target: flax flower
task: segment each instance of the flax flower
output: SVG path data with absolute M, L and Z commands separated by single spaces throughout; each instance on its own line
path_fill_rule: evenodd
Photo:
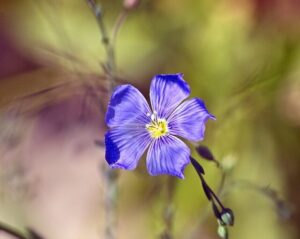
M 185 168 L 190 162 L 190 149 L 180 138 L 195 142 L 201 141 L 204 137 L 205 124 L 208 119 L 216 119 L 207 110 L 203 101 L 198 98 L 193 98 L 186 101 L 190 94 L 190 87 L 184 80 L 182 74 L 168 74 L 164 75 L 156 75 L 151 82 L 150 91 L 150 107 L 144 97 L 136 88 L 129 84 L 116 87 L 111 97 L 106 114 L 106 124 L 110 128 L 105 135 L 106 155 L 106 160 L 111 168 L 118 168 L 128 170 L 132 170 L 136 168 L 139 160 L 148 148 L 146 162 L 149 174 L 154 176 L 162 174 L 167 174 L 181 178 L 184 178 L 183 172 Z

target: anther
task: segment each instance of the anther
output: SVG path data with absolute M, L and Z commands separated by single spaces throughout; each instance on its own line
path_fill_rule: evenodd
M 155 115 L 153 113 L 151 116 L 151 120 L 154 121 L 155 119 Z

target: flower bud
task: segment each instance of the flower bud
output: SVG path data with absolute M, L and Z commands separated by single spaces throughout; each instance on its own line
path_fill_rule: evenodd
M 123 5 L 124 9 L 129 10 L 131 10 L 135 8 L 139 5 L 140 1 L 141 0 L 124 0 L 123 3 Z
M 223 224 L 227 226 L 228 225 L 232 226 L 234 223 L 234 215 L 231 209 L 227 208 L 223 210 L 221 214 L 220 219 L 221 220 Z
M 212 153 L 209 148 L 203 145 L 198 145 L 200 146 L 196 147 L 196 150 L 199 155 L 203 158 L 210 161 L 215 161 L 215 159 Z
M 221 163 L 221 167 L 222 167 L 224 171 L 229 171 L 233 169 L 236 165 L 237 163 L 237 159 L 234 155 L 230 154 L 226 156 L 222 159 Z
M 219 225 L 218 230 L 218 235 L 222 238 L 227 239 L 228 237 L 228 231 L 226 226 Z

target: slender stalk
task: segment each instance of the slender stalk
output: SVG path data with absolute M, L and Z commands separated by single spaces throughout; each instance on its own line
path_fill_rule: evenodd
M 227 177 L 227 173 L 223 170 L 222 169 L 222 174 L 220 182 L 218 187 L 217 194 L 217 195 L 221 197 L 221 195 L 223 192 L 225 186 L 225 182 Z
M 114 46 L 115 46 L 118 33 L 120 30 L 120 29 L 125 21 L 128 15 L 129 11 L 130 10 L 124 9 L 120 12 L 120 13 L 117 19 L 113 28 L 112 34 L 112 38 L 111 43 L 112 47 L 115 48 Z
M 102 37 L 102 43 L 105 45 L 109 45 L 109 40 L 105 25 L 103 19 L 103 15 L 101 5 L 95 2 L 97 1 L 93 0 L 87 0 L 87 2 L 95 16 L 99 27 L 100 28 L 100 32 Z
M 193 166 L 197 173 L 203 186 L 205 187 L 204 191 L 206 191 L 205 194 L 208 193 L 209 195 L 209 202 L 210 200 L 213 204 L 217 204 L 223 211 L 225 208 L 219 198 L 223 194 L 225 183 L 227 176 L 226 172 L 222 171 L 222 177 L 219 184 L 218 188 L 217 193 L 214 193 L 214 192 L 209 186 L 206 182 L 203 176 L 204 172 L 203 168 L 200 165 L 193 157 L 191 157 L 191 161 Z M 187 236 L 188 239 L 196 238 L 197 236 L 198 230 L 200 226 L 207 218 L 211 209 L 210 207 L 207 207 L 200 218 L 198 224 L 193 231 L 188 235 Z M 216 162 L 218 167 L 219 167 L 218 161 L 214 161 Z
M 116 230 L 117 226 L 117 197 L 118 189 L 117 182 L 118 176 L 117 171 L 114 171 L 110 169 L 107 165 L 103 165 L 102 171 L 104 186 L 105 193 L 104 194 L 104 199 L 105 221 L 105 231 L 104 238 L 107 239 L 113 239 L 117 238 L 117 234 Z
M 104 239 L 116 239 L 117 237 L 116 233 L 117 223 L 117 195 L 118 191 L 117 182 L 118 176 L 117 171 L 112 170 L 105 164 L 102 169 L 103 180 L 105 193 L 104 194 L 105 228 Z M 110 39 L 105 26 L 103 16 L 103 12 L 100 4 L 93 0 L 87 0 L 87 2 L 95 16 L 101 35 L 101 40 L 106 52 L 106 61 L 104 65 L 104 69 L 107 75 L 107 78 L 110 85 L 110 91 L 112 94 L 113 89 L 116 85 L 116 71 L 115 52 L 113 43 Z M 116 26 L 114 31 L 113 40 L 114 42 L 116 39 L 117 33 L 125 19 L 122 18 L 116 21 Z
M 115 75 L 116 67 L 114 49 L 113 45 L 112 45 L 108 34 L 105 25 L 103 17 L 103 13 L 101 5 L 94 0 L 87 0 L 87 2 L 95 16 L 101 35 L 101 41 L 105 49 L 106 53 L 106 59 L 105 70 L 107 74 L 108 81 L 110 82 L 110 90 L 112 91 L 116 84 Z
M 173 239 L 173 229 L 174 213 L 173 198 L 174 200 L 175 187 L 176 179 L 172 177 L 168 177 L 167 180 L 166 187 L 166 200 L 164 209 L 163 213 L 164 231 L 161 233 L 160 238 L 161 239 Z

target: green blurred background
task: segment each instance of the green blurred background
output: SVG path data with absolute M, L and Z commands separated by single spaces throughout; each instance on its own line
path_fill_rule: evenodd
M 210 111 L 216 116 L 217 121 L 208 122 L 204 144 L 208 146 L 223 166 L 228 168 L 222 197 L 226 205 L 234 210 L 236 218 L 235 226 L 230 229 L 230 238 L 265 239 L 300 238 L 300 166 L 300 3 L 296 0 L 187 0 L 183 1 L 165 0 L 142 0 L 138 7 L 130 11 L 118 35 L 116 47 L 117 74 L 121 82 L 130 82 L 147 95 L 151 78 L 156 74 L 182 72 L 187 82 L 191 85 L 192 95 L 202 98 Z M 95 18 L 84 0 L 28 0 L 10 1 L 2 0 L 0 4 L 0 72 L 0 220 L 18 228 L 32 227 L 47 239 L 87 239 L 102 238 L 103 224 L 103 185 L 98 165 L 104 164 L 104 151 L 93 143 L 95 139 L 101 140 L 105 131 L 103 123 L 103 110 L 108 98 L 105 75 L 101 65 L 106 57 Z M 166 204 L 170 203 L 166 193 L 168 177 L 149 177 L 141 160 L 140 167 L 135 172 L 120 172 L 118 204 L 118 238 L 159 238 L 165 227 L 163 215 Z M 176 180 L 172 205 L 174 238 L 194 239 L 201 238 L 218 238 L 216 231 L 217 225 L 201 188 L 200 182 L 190 165 L 185 172 L 186 180 Z M 115 0 L 101 1 L 106 27 L 110 33 L 124 2 Z M 194 154 L 206 170 L 206 179 L 212 187 L 217 190 L 222 172 L 209 162 L 205 162 Z M 268 194 L 271 187 L 285 203 L 279 205 L 274 194 Z M 0 238 L 9 238 L 4 234 L 0 234 Z

